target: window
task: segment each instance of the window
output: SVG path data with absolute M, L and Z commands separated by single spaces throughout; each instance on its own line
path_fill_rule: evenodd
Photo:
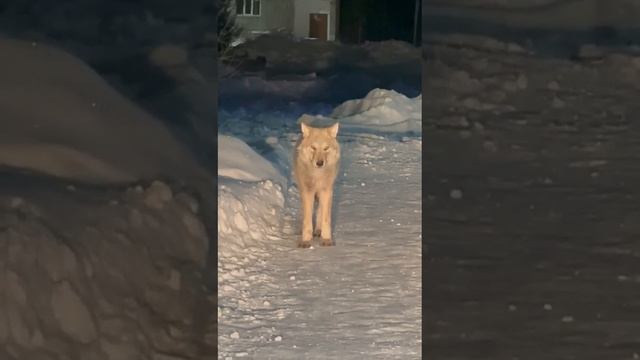
M 261 0 L 236 0 L 236 14 L 243 16 L 260 16 L 261 6 Z

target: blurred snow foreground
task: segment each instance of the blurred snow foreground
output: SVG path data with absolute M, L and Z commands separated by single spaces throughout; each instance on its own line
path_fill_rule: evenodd
M 0 38 L 0 229 L 0 260 L 5 268 L 7 296 L 3 297 L 9 317 L 0 317 L 0 328 L 5 329 L 0 359 L 32 359 L 44 352 L 60 358 L 74 353 L 77 358 L 155 358 L 178 352 L 189 358 L 204 358 L 203 354 L 211 354 L 217 337 L 214 314 L 217 299 L 211 296 L 214 258 L 209 243 L 214 237 L 214 177 L 161 122 L 118 93 L 85 63 L 60 50 L 39 44 Z M 169 331 L 175 331 L 182 336 L 168 337 Z M 194 199 L 191 192 L 197 192 L 201 199 Z M 39 339 L 25 347 L 33 337 Z
M 280 225 L 280 213 L 285 203 L 284 191 L 287 187 L 288 174 L 281 174 L 274 165 L 255 151 L 241 139 L 226 135 L 218 135 L 218 210 L 219 256 L 231 255 L 243 250 L 248 246 L 260 247 L 260 243 L 274 234 Z M 305 116 L 305 120 L 316 126 L 324 126 L 334 121 L 339 121 L 342 131 L 349 129 L 358 130 L 367 130 L 379 133 L 409 133 L 420 134 L 422 126 L 422 94 L 412 99 L 392 90 L 372 89 L 365 98 L 346 101 L 335 108 L 329 117 L 318 116 Z
M 31 170 L 35 172 L 97 184 L 125 183 L 164 177 L 208 181 L 210 177 L 183 145 L 177 141 L 163 124 L 114 90 L 95 72 L 80 60 L 60 50 L 39 44 L 0 38 L 0 109 L 3 115 L 0 125 L 0 165 Z
M 0 167 L 21 170 L 87 184 L 104 185 L 121 185 L 162 179 L 169 180 L 198 193 L 201 198 L 201 213 L 211 236 L 215 201 L 212 174 L 199 163 L 194 155 L 158 120 L 116 91 L 85 63 L 64 51 L 43 45 L 0 37 L 0 112 L 2 116 L 0 123 Z

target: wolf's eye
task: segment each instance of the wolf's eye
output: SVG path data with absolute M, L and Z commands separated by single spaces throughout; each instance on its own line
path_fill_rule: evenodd
M 328 151 L 329 149 L 329 148 L 327 145 L 324 149 L 324 151 Z
M 316 147 L 315 146 L 311 146 L 311 150 L 315 152 L 316 151 Z

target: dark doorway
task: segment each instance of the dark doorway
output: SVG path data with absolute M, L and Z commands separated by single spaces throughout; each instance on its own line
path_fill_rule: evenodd
M 309 37 L 314 38 L 325 41 L 327 40 L 328 24 L 328 15 L 319 13 L 311 13 L 309 16 Z

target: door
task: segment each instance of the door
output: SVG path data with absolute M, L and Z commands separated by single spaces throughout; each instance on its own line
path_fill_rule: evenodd
M 327 40 L 328 25 L 328 14 L 315 13 L 311 13 L 309 16 L 309 37 L 314 38 L 321 40 Z

